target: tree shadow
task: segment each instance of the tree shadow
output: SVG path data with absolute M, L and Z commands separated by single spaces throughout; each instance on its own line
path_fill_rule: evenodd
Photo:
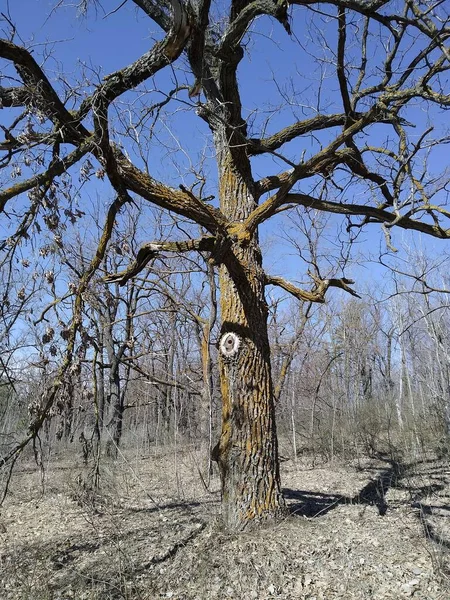
M 298 500 L 289 506 L 289 509 L 292 514 L 313 518 L 322 516 L 342 504 L 354 504 L 376 506 L 381 517 L 386 513 L 388 506 L 386 499 L 386 493 L 392 487 L 396 486 L 404 471 L 404 466 L 396 461 L 388 461 L 391 463 L 389 467 L 380 472 L 377 476 L 373 478 L 356 494 L 352 496 L 316 493 L 286 488 L 284 490 L 284 495 L 287 500 Z
M 442 493 L 450 485 L 450 473 L 446 465 L 436 465 L 436 461 L 430 460 L 417 461 L 409 464 L 405 464 L 399 461 L 384 457 L 377 457 L 389 465 L 375 476 L 354 496 L 349 496 L 283 488 L 283 492 L 288 504 L 289 514 L 310 518 L 319 518 L 341 505 L 363 505 L 376 507 L 380 516 L 384 516 L 390 508 L 386 495 L 391 488 L 405 491 L 409 497 L 404 503 L 417 510 L 417 515 L 421 522 L 425 537 L 446 550 L 450 550 L 450 541 L 439 531 L 443 529 L 430 521 L 430 517 L 441 520 L 450 519 L 450 503 L 437 503 L 432 500 L 440 491 L 440 500 L 449 498 L 449 494 Z M 415 479 L 420 476 L 432 477 L 434 481 L 426 485 L 415 484 Z
M 295 490 L 288 488 L 283 488 L 283 494 L 288 503 L 288 510 L 290 514 L 310 518 L 314 518 L 323 516 L 335 508 L 339 505 L 348 503 L 350 499 L 344 496 L 338 495 L 313 492 L 302 490 Z M 296 501 L 289 504 L 290 500 Z
M 426 518 L 425 514 L 421 510 L 419 516 L 420 517 L 424 532 L 426 538 L 431 540 L 441 548 L 445 548 L 446 550 L 450 550 L 450 540 L 446 539 L 442 534 L 437 531 L 435 526 L 430 523 Z

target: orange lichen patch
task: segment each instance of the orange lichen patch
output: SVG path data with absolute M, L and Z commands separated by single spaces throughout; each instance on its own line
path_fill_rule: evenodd
M 240 223 L 233 223 L 227 228 L 229 236 L 237 242 L 244 246 L 248 245 L 251 241 L 253 236 L 251 232 L 245 227 Z

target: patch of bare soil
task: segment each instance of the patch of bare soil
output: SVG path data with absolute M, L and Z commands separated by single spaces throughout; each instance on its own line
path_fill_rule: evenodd
M 87 472 L 60 457 L 48 465 L 44 479 L 33 465 L 22 465 L 13 478 L 11 492 L 0 513 L 0 600 L 104 600 L 109 599 L 146 600 L 169 598 L 176 600 L 241 600 L 290 599 L 329 600 L 386 599 L 446 600 L 450 599 L 450 471 L 447 463 L 431 459 L 408 465 L 384 461 L 358 461 L 348 464 L 327 464 L 314 469 L 304 460 L 283 462 L 283 481 L 290 514 L 280 523 L 237 535 L 228 534 L 219 527 L 220 502 L 217 479 L 213 480 L 208 493 L 198 474 L 198 455 L 185 449 L 181 452 L 160 451 L 150 456 L 128 456 L 114 465 L 104 465 L 101 494 L 91 494 L 85 485 Z

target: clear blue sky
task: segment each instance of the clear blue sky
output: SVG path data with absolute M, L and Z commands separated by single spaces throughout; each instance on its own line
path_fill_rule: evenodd
M 76 18 L 76 10 L 72 5 L 53 10 L 56 0 L 2 0 L 3 10 L 7 9 L 18 29 L 17 44 L 22 40 L 28 47 L 33 47 L 37 58 L 51 50 L 43 66 L 51 79 L 63 72 L 69 82 L 79 81 L 82 91 L 89 91 L 87 82 L 90 78 L 95 84 L 103 76 L 130 63 L 150 48 L 153 42 L 161 36 L 158 28 L 130 2 L 106 18 L 101 8 L 89 10 L 88 18 Z M 268 116 L 267 132 L 272 133 L 296 119 L 306 118 L 313 113 L 310 103 L 314 101 L 312 89 L 318 76 L 323 75 L 322 105 L 330 107 L 327 112 L 341 111 L 336 85 L 333 68 L 322 63 L 322 73 L 309 52 L 311 40 L 320 41 L 321 33 L 331 46 L 335 46 L 336 28 L 332 21 L 324 19 L 322 32 L 308 30 L 309 24 L 302 18 L 294 20 L 294 35 L 290 40 L 278 23 L 265 18 L 258 21 L 255 34 L 248 45 L 246 56 L 240 68 L 240 78 L 244 110 L 259 126 Z M 194 164 L 208 134 L 207 126 L 190 111 L 186 111 L 187 94 L 179 94 L 183 102 L 172 104 L 179 112 L 172 116 L 171 130 L 162 126 L 148 152 L 155 176 L 177 187 L 183 176 L 189 179 L 190 158 Z M 287 216 L 279 216 L 270 224 L 263 227 L 263 245 L 269 248 L 265 262 L 273 272 L 300 279 L 301 266 L 281 239 L 283 229 L 292 228 L 292 220 Z M 371 249 L 376 253 L 383 238 L 378 226 L 371 225 L 361 234 L 358 247 L 366 252 Z M 181 69 L 175 73 L 167 69 L 158 77 L 157 84 L 169 90 L 177 83 L 193 84 L 192 77 Z M 267 158 L 255 161 L 254 170 L 256 176 L 272 174 L 287 167 L 279 159 Z M 296 158 L 304 151 L 307 155 L 319 147 L 319 142 L 309 138 L 289 144 L 291 155 Z M 379 275 L 379 270 L 372 265 L 371 270 L 354 267 L 346 274 L 369 279 Z M 281 91 L 291 99 L 295 105 L 288 109 L 282 107 L 274 77 L 282 81 Z M 400 246 L 403 238 L 411 245 L 411 236 L 399 230 L 394 236 L 394 244 Z M 215 168 L 212 160 L 208 168 L 211 193 L 215 193 Z M 418 105 L 412 112 L 412 119 L 423 124 L 426 115 Z M 84 190 L 85 197 L 104 192 L 98 182 Z M 426 249 L 443 248 L 445 243 L 429 240 L 422 242 Z M 438 152 L 433 163 L 438 171 L 448 159 Z M 343 223 L 340 217 L 330 217 L 332 238 L 335 234 L 335 223 Z M 162 100 L 156 90 L 146 98 L 146 102 Z M 120 139 L 130 154 L 136 155 L 125 136 Z M 117 2 L 102 2 L 111 11 L 121 4 Z M 290 85 L 291 78 L 299 87 L 293 92 Z M 161 151 L 160 141 L 170 147 Z M 333 239 L 327 242 L 333 253 Z M 59 90 L 64 90 L 64 84 L 58 83 Z M 263 112 L 256 116 L 255 111 L 262 108 Z M 379 132 L 379 141 L 386 134 Z M 83 69 L 86 80 L 80 76 Z M 136 99 L 132 92 L 128 98 Z M 324 142 L 326 136 L 318 136 Z

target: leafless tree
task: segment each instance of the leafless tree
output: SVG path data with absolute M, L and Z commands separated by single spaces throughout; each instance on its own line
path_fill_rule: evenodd
M 0 194 L 0 210 L 16 224 L 5 243 L 10 248 L 22 243 L 41 214 L 47 227 L 58 233 L 63 207 L 74 220 L 81 217 L 64 194 L 67 176 L 77 165 L 81 176 L 105 178 L 116 197 L 109 205 L 97 248 L 74 290 L 73 314 L 67 348 L 59 372 L 31 426 L 29 436 L 0 460 L 0 465 L 14 459 L 42 426 L 74 357 L 75 342 L 81 327 L 84 294 L 106 256 L 115 224 L 123 208 L 133 209 L 133 195 L 201 227 L 204 234 L 194 238 L 191 234 L 145 242 L 126 271 L 111 274 L 108 281 L 125 285 L 153 260 L 168 253 L 206 252 L 212 265 L 219 269 L 221 336 L 219 342 L 219 367 L 223 405 L 221 438 L 215 454 L 222 474 L 224 523 L 235 530 L 279 514 L 284 505 L 281 492 L 267 321 L 266 287 L 275 285 L 303 302 L 324 302 L 326 291 L 333 286 L 354 294 L 346 276 L 325 278 L 312 272 L 310 290 L 264 270 L 258 230 L 262 224 L 295 206 L 341 215 L 350 234 L 374 223 L 383 230 L 388 248 L 394 250 L 393 227 L 413 230 L 447 240 L 446 175 L 428 168 L 436 147 L 448 142 L 448 132 L 432 129 L 450 103 L 447 86 L 449 19 L 445 4 L 406 0 L 357 2 L 353 0 L 253 0 L 234 0 L 216 5 L 207 0 L 133 1 L 163 33 L 158 42 L 136 61 L 92 84 L 84 98 L 76 93 L 79 84 L 60 86 L 50 80 L 38 50 L 32 51 L 12 35 L 0 41 L 0 57 L 7 66 L 0 93 L 3 109 L 17 109 L 6 126 L 0 165 L 18 179 L 11 186 L 7 180 Z M 148 135 L 173 105 L 182 103 L 191 116 L 207 126 L 219 176 L 205 188 L 203 174 L 187 181 L 180 176 L 178 188 L 158 180 L 149 161 L 140 169 L 146 146 L 142 113 L 155 122 Z M 285 60 L 293 62 L 295 76 L 286 82 L 275 82 L 280 95 L 278 108 L 263 112 L 259 97 L 253 110 L 246 110 L 238 71 L 258 31 L 263 31 L 270 19 L 274 26 L 272 39 L 279 42 Z M 125 118 L 117 103 L 132 89 L 140 90 L 140 111 L 129 111 L 128 134 L 140 152 L 126 153 L 114 134 Z M 159 72 L 174 73 L 179 66 L 188 85 L 158 80 L 163 100 L 155 105 L 145 84 Z M 281 111 L 291 123 L 274 131 L 271 118 Z M 310 77 L 300 62 L 310 55 L 318 77 Z M 218 202 L 201 190 L 217 189 Z M 17 214 L 14 208 L 19 197 L 24 208 Z M 264 167 L 264 177 L 256 175 Z

